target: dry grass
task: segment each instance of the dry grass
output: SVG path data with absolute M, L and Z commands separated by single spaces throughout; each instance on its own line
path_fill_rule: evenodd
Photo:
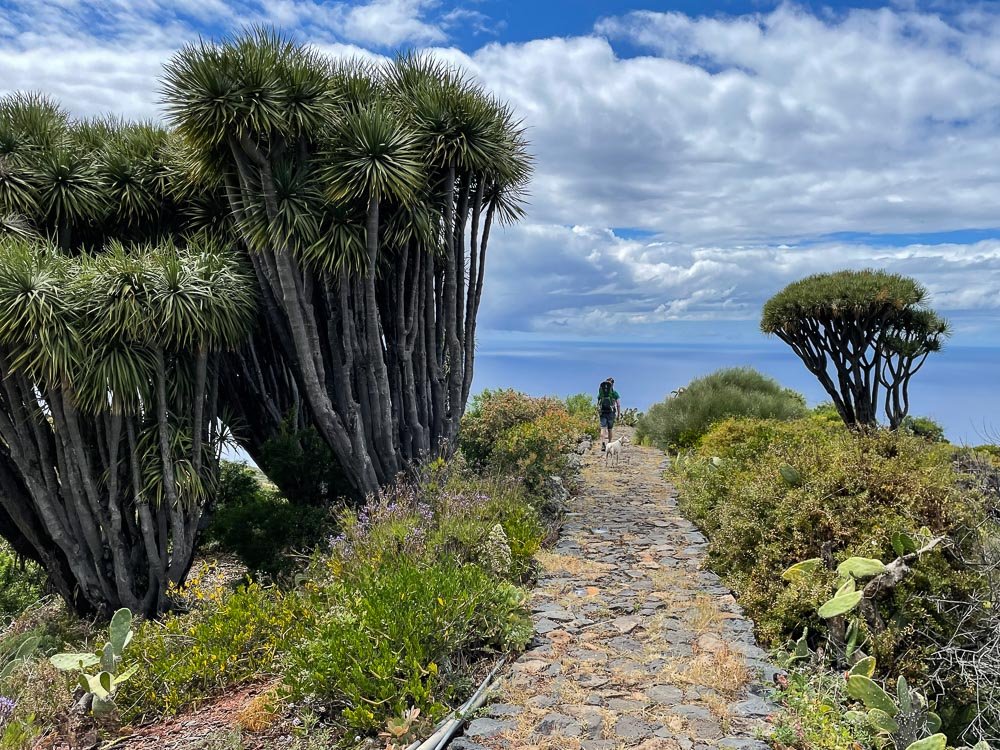
M 690 611 L 691 615 L 690 625 L 694 633 L 699 636 L 709 632 L 718 632 L 725 617 L 716 605 L 712 597 L 704 594 L 698 594 L 694 598 Z
M 281 719 L 283 712 L 282 700 L 276 689 L 272 688 L 263 692 L 256 696 L 242 709 L 236 715 L 234 724 L 248 732 L 254 733 L 261 732 L 272 727 Z
M 549 573 L 565 573 L 575 576 L 597 577 L 614 568 L 610 564 L 600 563 L 580 557 L 559 554 L 546 550 L 540 550 L 536 555 L 536 559 L 543 570 Z
M 748 668 L 744 656 L 724 644 L 720 648 L 712 652 L 704 652 L 697 654 L 690 660 L 685 668 L 677 674 L 678 679 L 688 683 L 705 687 L 730 698 L 736 698 L 753 679 L 753 672 Z

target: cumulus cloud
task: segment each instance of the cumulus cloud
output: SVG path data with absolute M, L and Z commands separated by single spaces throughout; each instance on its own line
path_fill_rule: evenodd
M 897 247 L 882 247 L 859 243 L 821 242 L 795 246 L 766 244 L 690 244 L 653 239 L 639 240 L 620 237 L 606 228 L 529 225 L 509 228 L 500 235 L 489 262 L 492 284 L 482 312 L 482 325 L 490 329 L 561 333 L 577 336 L 600 331 L 623 331 L 630 337 L 658 336 L 677 321 L 757 321 L 763 302 L 787 284 L 808 274 L 843 269 L 876 267 L 918 278 L 927 288 L 934 308 L 953 311 L 969 325 L 986 315 L 995 321 L 1000 287 L 1000 240 L 986 240 L 970 244 L 914 244 Z
M 1000 183 L 991 155 L 1000 147 L 1000 70 L 990 40 L 999 29 L 996 13 L 974 29 L 947 23 L 939 16 L 899 11 L 856 11 L 830 22 L 787 6 L 767 15 L 733 18 L 693 18 L 684 14 L 646 12 L 600 22 L 596 30 L 607 36 L 539 40 L 520 45 L 493 45 L 456 58 L 512 102 L 523 116 L 539 158 L 532 216 L 545 222 L 644 227 L 687 241 L 794 239 L 842 231 L 898 232 L 995 225 Z M 625 59 L 615 54 L 618 40 L 650 50 L 648 54 Z
M 159 66 L 185 41 L 255 22 L 273 23 L 335 55 L 380 55 L 396 44 L 438 45 L 435 53 L 464 67 L 520 113 L 537 160 L 527 220 L 498 237 L 491 256 L 483 325 L 497 329 L 582 333 L 613 321 L 623 336 L 653 333 L 678 321 L 754 320 L 766 296 L 800 275 L 842 267 L 882 266 L 915 276 L 930 288 L 936 307 L 954 310 L 997 310 L 998 242 L 931 244 L 918 241 L 923 233 L 1000 226 L 1000 45 L 1000 14 L 995 6 L 963 4 L 945 15 L 908 6 L 818 16 L 789 4 L 770 13 L 710 18 L 644 11 L 602 19 L 588 35 L 448 48 L 462 29 L 468 37 L 498 30 L 474 5 L 436 0 L 368 0 L 358 3 L 299 0 L 8 0 L 0 25 L 0 91 L 30 88 L 51 92 L 78 116 L 113 111 L 130 117 L 156 117 Z M 917 234 L 905 247 L 882 247 L 876 236 L 862 243 L 830 239 L 843 232 Z M 614 233 L 611 226 L 645 231 Z

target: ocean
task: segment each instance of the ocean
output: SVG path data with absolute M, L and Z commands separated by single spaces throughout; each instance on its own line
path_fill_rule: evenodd
M 512 387 L 534 395 L 568 395 L 581 392 L 595 393 L 600 380 L 613 375 L 624 406 L 645 409 L 693 379 L 720 368 L 749 365 L 804 394 L 811 405 L 829 400 L 822 388 L 790 350 L 777 340 L 766 340 L 757 345 L 717 342 L 702 344 L 538 340 L 518 341 L 505 337 L 492 339 L 488 334 L 479 337 L 473 393 L 486 388 Z M 1000 363 L 1000 347 L 947 346 L 941 353 L 933 354 L 911 381 L 910 415 L 930 417 L 942 425 L 951 442 L 974 445 L 986 442 L 1000 442 L 1000 404 L 996 398 L 997 368 Z

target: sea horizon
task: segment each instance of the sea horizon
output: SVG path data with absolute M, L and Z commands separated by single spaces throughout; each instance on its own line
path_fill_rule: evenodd
M 582 392 L 595 394 L 600 380 L 613 375 L 624 407 L 634 407 L 642 411 L 665 398 L 673 390 L 720 368 L 750 366 L 803 394 L 811 407 L 830 400 L 816 379 L 787 347 L 778 340 L 758 343 L 737 343 L 729 341 L 683 342 L 572 340 L 532 337 L 522 338 L 486 334 L 479 337 L 472 393 L 495 388 L 513 388 L 536 396 L 549 395 L 563 397 Z M 932 354 L 910 383 L 910 416 L 929 417 L 941 425 L 951 443 L 974 445 L 1000 441 L 1000 407 L 992 400 L 995 378 L 989 376 L 991 366 L 1000 362 L 1000 346 L 947 345 L 940 353 Z

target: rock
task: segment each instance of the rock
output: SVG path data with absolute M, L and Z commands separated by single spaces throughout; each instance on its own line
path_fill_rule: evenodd
M 619 712 L 639 711 L 645 708 L 647 704 L 647 701 L 634 700 L 622 698 L 613 698 L 608 701 L 608 708 L 614 711 Z
M 580 678 L 578 684 L 582 687 L 592 689 L 600 688 L 609 682 L 609 678 L 594 674 L 589 674 Z
M 719 652 L 728 646 L 726 642 L 716 635 L 712 633 L 705 633 L 698 638 L 697 643 L 699 650 L 714 654 Z
M 517 662 L 513 665 L 513 671 L 517 672 L 521 672 L 529 674 L 538 674 L 549 668 L 550 662 L 539 659 L 531 659 Z
M 681 746 L 675 739 L 669 738 L 651 738 L 636 747 L 636 750 L 680 750 Z
M 713 716 L 709 709 L 703 706 L 690 704 L 682 704 L 675 706 L 671 709 L 673 713 L 686 718 L 709 719 Z
M 570 652 L 570 655 L 579 662 L 590 663 L 603 663 L 608 661 L 608 654 L 602 651 L 582 649 L 577 649 Z
M 526 700 L 527 705 L 533 708 L 542 709 L 551 707 L 557 702 L 555 697 L 550 695 L 536 695 Z
M 624 740 L 638 740 L 648 737 L 652 732 L 652 726 L 637 716 L 625 715 L 618 719 L 614 727 L 614 734 Z
M 450 750 L 487 750 L 486 747 L 465 737 L 458 737 L 449 744 Z
M 490 718 L 477 718 L 470 722 L 465 729 L 465 736 L 475 738 L 485 738 L 492 737 L 512 727 L 511 723 Z
M 545 481 L 544 485 L 545 493 L 550 501 L 563 505 L 569 500 L 570 494 L 566 488 L 561 477 L 554 475 L 549 475 Z
M 612 625 L 617 629 L 620 634 L 625 634 L 629 633 L 641 624 L 641 618 L 633 615 L 619 617 L 612 620 Z
M 747 699 L 730 705 L 730 712 L 734 715 L 739 717 L 754 718 L 761 718 L 769 716 L 775 713 L 779 709 L 776 705 L 761 696 L 754 695 Z
M 732 737 L 719 739 L 717 747 L 721 750 L 769 750 L 769 745 L 761 740 Z
M 488 706 L 486 710 L 487 714 L 493 718 L 499 718 L 519 715 L 524 712 L 522 707 L 510 704 L 500 703 L 496 703 Z
M 565 464 L 566 468 L 571 471 L 579 471 L 582 467 L 582 458 L 576 453 L 564 454 Z
M 535 727 L 535 732 L 540 735 L 546 736 L 555 735 L 571 737 L 579 736 L 583 732 L 583 727 L 578 723 L 576 719 L 565 714 L 557 713 L 550 713 L 543 718 Z
M 612 639 L 608 642 L 615 650 L 620 652 L 637 653 L 642 652 L 644 648 L 643 644 L 633 638 L 625 636 L 622 636 Z
M 535 632 L 540 635 L 544 635 L 560 627 L 558 624 L 547 618 L 543 618 L 535 623 Z
M 546 619 L 562 622 L 570 622 L 576 620 L 576 615 L 563 609 L 551 609 L 544 612 Z

